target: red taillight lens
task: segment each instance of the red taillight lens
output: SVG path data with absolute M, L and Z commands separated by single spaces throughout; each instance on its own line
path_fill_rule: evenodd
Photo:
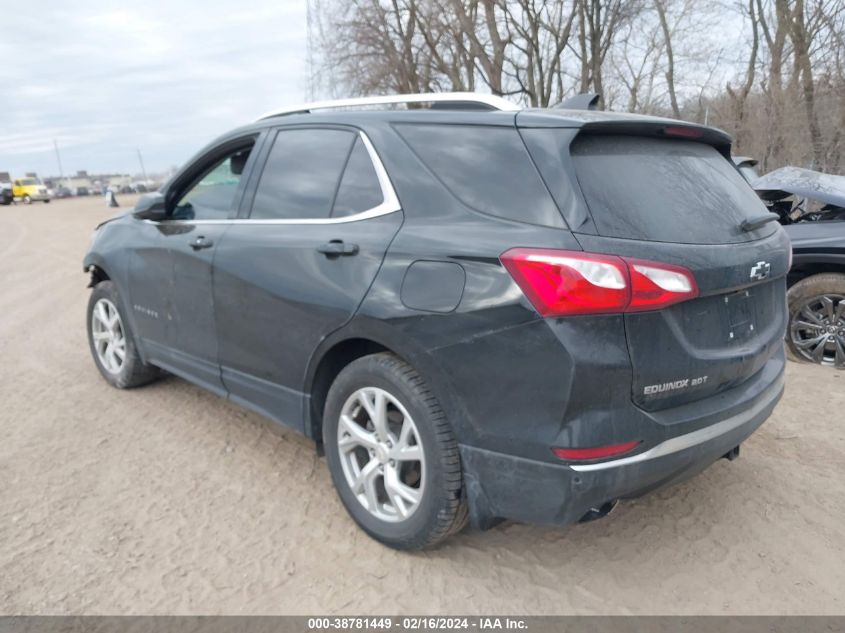
M 629 268 L 631 283 L 631 302 L 626 311 L 644 311 L 664 308 L 668 306 L 698 296 L 698 289 L 694 277 L 689 271 L 682 267 L 625 258 Z
M 514 248 L 501 255 L 502 263 L 540 314 L 545 317 L 571 315 L 621 312 L 629 302 L 630 296 L 627 269 L 622 259 L 614 256 L 598 255 L 563 250 Z
M 514 248 L 501 255 L 500 260 L 541 316 L 548 317 L 654 310 L 698 296 L 698 289 L 692 273 L 682 267 L 615 256 L 551 249 Z
M 636 440 L 619 444 L 587 448 L 552 448 L 553 452 L 558 458 L 569 461 L 582 461 L 606 458 L 621 455 L 629 452 L 636 448 L 642 441 Z

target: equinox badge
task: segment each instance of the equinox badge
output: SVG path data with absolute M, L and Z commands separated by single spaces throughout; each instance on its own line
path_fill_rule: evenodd
M 753 280 L 761 281 L 768 277 L 771 271 L 771 264 L 764 261 L 760 261 L 755 264 L 751 269 L 750 274 L 750 278 Z

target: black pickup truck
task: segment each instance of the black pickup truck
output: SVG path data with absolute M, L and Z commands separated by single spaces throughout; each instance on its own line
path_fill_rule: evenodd
M 751 181 L 752 186 L 771 211 L 779 215 L 793 246 L 793 261 L 788 280 L 789 321 L 787 343 L 791 356 L 798 360 L 841 368 L 845 367 L 845 176 L 832 175 L 794 167 L 783 167 Z

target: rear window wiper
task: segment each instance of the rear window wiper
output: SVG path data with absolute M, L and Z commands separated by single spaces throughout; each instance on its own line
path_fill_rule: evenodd
M 777 221 L 781 218 L 777 213 L 767 213 L 767 214 L 753 218 L 747 219 L 742 222 L 740 226 L 743 231 L 748 232 L 758 229 L 770 222 Z

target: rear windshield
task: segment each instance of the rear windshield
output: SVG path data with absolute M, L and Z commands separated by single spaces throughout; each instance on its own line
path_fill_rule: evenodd
M 741 242 L 761 238 L 774 232 L 777 224 L 771 223 L 751 233 L 742 231 L 740 225 L 744 219 L 766 215 L 767 209 L 730 162 L 711 146 L 693 141 L 660 139 L 629 136 L 582 135 L 573 142 L 571 151 L 579 183 L 599 233 L 604 236 L 653 241 L 706 244 Z

